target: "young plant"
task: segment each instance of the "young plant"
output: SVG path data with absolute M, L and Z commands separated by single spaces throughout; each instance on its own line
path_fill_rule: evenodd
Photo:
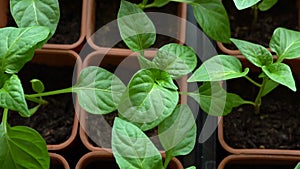
M 273 7 L 278 1 L 279 0 L 234 0 L 235 6 L 236 6 L 238 10 L 242 10 L 251 7 L 251 8 L 253 12 L 253 23 L 256 23 L 258 18 L 258 12 L 261 11 L 266 11 Z
M 30 168 L 49 169 L 50 161 L 45 141 L 38 132 L 31 128 L 22 126 L 17 126 L 11 127 L 8 123 L 7 119 L 9 113 L 15 113 L 11 111 L 18 111 L 21 117 L 29 117 L 33 115 L 40 105 L 46 103 L 42 98 L 31 98 L 24 94 L 22 85 L 17 73 L 22 69 L 24 65 L 32 59 L 34 54 L 35 49 L 41 48 L 54 33 L 58 24 L 59 16 L 59 5 L 57 0 L 43 0 L 37 1 L 15 0 L 10 0 L 10 6 L 11 12 L 19 28 L 10 27 L 2 28 L 0 30 L 0 105 L 3 109 L 2 121 L 0 125 L 0 168 L 18 169 L 19 168 Z M 36 80 L 32 81 L 33 90 L 37 92 L 43 92 L 42 82 Z M 28 109 L 26 99 L 37 103 L 37 106 L 31 109 Z
M 299 51 L 300 47 L 300 32 L 286 29 L 284 28 L 277 28 L 274 32 L 269 45 L 272 51 L 276 52 L 277 58 L 273 57 L 271 52 L 264 47 L 260 45 L 245 41 L 236 39 L 230 39 L 242 53 L 249 62 L 262 70 L 258 77 L 262 80 L 260 83 L 255 81 L 248 76 L 249 68 L 242 69 L 242 64 L 236 57 L 227 55 L 217 55 L 205 61 L 194 73 L 188 80 L 190 82 L 204 82 L 219 81 L 243 77 L 244 77 L 260 89 L 255 100 L 251 101 L 244 100 L 237 95 L 230 93 L 226 93 L 219 85 L 215 85 L 215 90 L 218 95 L 218 88 L 222 91 L 226 102 L 224 110 L 217 113 L 211 113 L 209 114 L 221 116 L 230 113 L 233 107 L 236 107 L 242 104 L 252 104 L 255 108 L 255 112 L 259 113 L 262 102 L 262 98 L 277 87 L 280 84 L 289 88 L 293 91 L 296 91 L 296 85 L 290 68 L 287 64 L 283 63 L 284 59 L 294 59 L 300 57 Z M 207 108 L 202 106 L 205 112 L 210 112 Z M 193 97 L 197 98 L 195 94 L 188 94 Z M 220 105 L 214 105 L 217 107 Z

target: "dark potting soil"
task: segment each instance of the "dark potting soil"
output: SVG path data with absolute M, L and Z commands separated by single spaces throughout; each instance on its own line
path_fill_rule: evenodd
M 232 37 L 235 38 L 245 40 L 256 43 L 260 44 L 266 47 L 269 47 L 269 42 L 274 31 L 277 27 L 281 27 L 288 28 L 294 30 L 299 30 L 298 25 L 298 13 L 296 4 L 296 0 L 279 0 L 276 5 L 267 11 L 258 11 L 258 17 L 257 22 L 253 23 L 253 12 L 251 8 L 249 8 L 239 11 L 235 6 L 233 0 L 222 0 L 230 19 L 231 33 Z M 232 44 L 225 44 L 227 48 L 234 49 L 238 49 Z
M 96 21 L 95 25 L 96 27 L 95 29 L 96 31 L 101 28 L 108 23 L 117 19 L 117 16 L 120 5 L 120 1 L 118 0 L 96 0 Z M 145 12 L 160 12 L 174 15 L 178 16 L 178 3 L 172 2 L 170 2 L 170 3 L 160 8 L 150 8 L 145 10 Z M 99 46 L 111 47 L 124 48 L 128 48 L 124 42 L 122 41 L 113 46 L 109 46 L 110 39 L 105 38 L 105 34 L 100 33 L 100 34 L 96 33 L 95 35 L 94 33 L 94 43 Z M 151 47 L 158 48 L 169 43 L 178 43 L 178 40 L 175 39 L 166 35 L 158 34 L 156 36 L 156 40 L 153 46 Z M 178 29 L 178 27 L 168 26 L 169 25 L 174 25 L 174 23 L 170 23 L 170 21 L 165 21 L 162 26 L 159 24 L 155 25 L 156 29 L 168 28 L 167 32 L 169 32 L 173 35 L 177 33 Z M 137 3 L 141 2 L 140 1 L 136 0 L 130 0 L 130 2 Z M 110 33 L 110 28 L 106 28 L 105 31 L 108 31 L 105 33 Z M 118 31 L 118 35 L 116 35 L 120 40 L 120 36 Z M 117 25 L 112 29 L 118 29 Z M 108 9 L 109 6 L 109 11 Z
M 34 115 L 29 118 L 24 118 L 20 116 L 17 112 L 9 112 L 8 121 L 11 126 L 22 125 L 28 126 L 33 128 L 37 130 L 42 136 L 46 140 L 47 144 L 56 144 L 61 143 L 68 139 L 71 134 L 74 118 L 74 108 L 71 94 L 62 94 L 58 95 L 45 97 L 42 98 L 48 101 L 48 105 L 42 105 L 39 109 Z M 28 63 L 24 67 L 18 74 L 23 86 L 25 93 L 28 94 L 33 93 L 31 88 L 30 79 L 39 79 L 44 83 L 45 87 L 45 91 L 49 91 L 71 87 L 72 83 L 73 67 L 51 67 L 43 65 Z M 28 101 L 28 107 L 33 107 L 37 105 L 33 103 Z M 0 112 L 2 117 L 2 110 L 1 112 Z
M 224 169 L 295 169 L 293 168 L 297 165 L 268 165 L 264 164 L 260 165 L 248 164 L 250 165 L 244 164 L 229 164 L 231 165 L 227 165 Z
M 47 43 L 58 44 L 70 44 L 74 43 L 78 40 L 80 36 L 81 25 L 81 21 L 82 1 L 80 0 L 59 0 L 60 12 L 60 18 L 58 26 L 54 35 L 53 36 Z M 15 22 L 12 17 L 10 13 L 8 15 L 8 26 L 10 26 L 17 27 Z
M 51 161 L 50 165 L 50 169 L 65 169 L 63 165 L 64 164 L 58 163 L 53 163 L 51 160 L 50 163 Z
M 300 131 L 299 127 L 300 121 L 300 103 L 299 105 L 300 92 L 294 92 L 284 86 L 280 86 L 263 98 L 261 109 L 259 114 L 255 114 L 253 106 L 248 105 L 244 105 L 238 108 L 236 108 L 228 115 L 224 117 L 224 139 L 229 145 L 235 148 L 258 148 L 265 149 L 263 148 L 272 149 L 300 149 Z M 245 99 L 250 100 L 254 100 L 257 93 L 256 87 L 249 87 L 250 82 L 239 79 L 228 81 L 228 91 L 230 92 L 237 93 Z M 299 90 L 299 83 L 297 86 Z
M 119 169 L 119 168 L 115 160 L 105 160 L 100 158 L 100 159 L 98 162 L 95 158 L 95 161 L 91 161 L 89 164 L 88 163 L 86 167 L 83 168 L 87 169 L 96 169 L 94 168 L 101 169 Z

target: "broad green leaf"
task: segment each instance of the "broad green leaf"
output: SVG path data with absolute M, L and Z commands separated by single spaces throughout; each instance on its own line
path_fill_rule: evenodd
M 183 46 L 178 44 L 171 43 L 171 44 L 164 45 L 164 46 L 160 48 L 153 60 L 153 61 L 158 68 L 167 72 L 168 72 L 173 79 L 177 79 L 193 71 L 197 64 L 197 57 L 193 49 L 187 46 Z
M 138 58 L 139 63 L 141 68 L 144 69 L 157 68 L 157 66 L 151 61 L 142 56 L 139 55 Z
M 37 79 L 33 79 L 30 81 L 32 86 L 33 91 L 37 92 L 38 93 L 42 93 L 45 89 L 43 82 Z
M 114 122 L 112 132 L 112 150 L 117 162 L 120 169 L 142 169 L 140 168 L 147 169 L 163 169 L 162 158 L 160 153 L 147 136 L 136 126 L 117 117 Z
M 300 162 L 299 162 L 294 169 L 300 169 Z
M 231 40 L 237 47 L 246 58 L 253 64 L 258 67 L 263 67 L 261 66 L 272 64 L 273 62 L 273 57 L 271 53 L 264 47 L 260 45 L 249 42 L 242 40 L 235 39 L 231 38 Z
M 237 9 L 240 10 L 242 10 L 253 6 L 257 4 L 260 0 L 233 0 Z
M 245 102 L 241 97 L 237 95 L 232 93 L 228 93 L 221 87 L 219 83 L 215 82 L 205 82 L 201 87 L 200 85 L 199 90 L 187 94 L 198 102 L 202 110 L 208 114 L 214 116 L 224 116 L 228 114 L 232 111 L 232 108 L 237 107 L 243 104 L 245 104 Z
M 259 10 L 262 11 L 267 11 L 268 10 L 276 4 L 278 0 L 261 0 L 263 1 L 259 3 L 258 6 Z
M 275 63 L 267 66 L 263 66 L 262 69 L 265 74 L 271 79 L 276 82 L 281 84 L 289 88 L 294 91 L 296 91 L 295 81 L 294 80 L 291 70 L 289 66 L 283 63 Z
M 13 74 L 18 72 L 24 65 L 27 62 L 31 60 L 34 54 L 35 49 L 38 47 L 39 43 L 43 41 L 48 37 L 49 33 L 49 29 L 45 27 L 39 26 L 32 26 L 34 27 L 21 28 L 17 28 L 9 27 L 0 29 L 0 66 L 1 64 L 0 71 L 5 72 L 9 74 Z
M 77 83 L 73 88 L 73 92 L 77 93 L 79 103 L 82 107 L 84 109 L 88 112 L 94 114 L 106 114 L 110 113 L 116 109 L 122 95 L 126 88 L 126 87 L 118 77 L 104 69 L 99 67 L 93 66 L 85 68 L 81 71 L 80 76 Z
M 281 61 L 284 59 L 292 59 L 300 57 L 299 50 L 300 52 L 300 32 L 298 31 L 291 30 L 284 28 L 277 28 L 274 32 L 270 42 L 270 47 L 277 55 Z
M 262 93 L 262 97 L 266 95 L 274 89 L 280 84 L 270 79 L 266 82 L 265 87 Z
M 158 127 L 159 138 L 164 150 L 171 154 L 172 158 L 173 157 L 181 155 L 185 155 L 191 152 L 193 149 L 195 145 L 197 132 L 196 131 L 196 126 L 194 116 L 188 105 L 178 105 L 172 114 L 172 115 L 165 119 Z
M 173 82 L 170 76 L 165 72 L 158 69 L 142 69 L 135 74 L 129 83 L 127 91 L 123 95 L 118 108 L 119 114 L 124 118 L 133 123 L 137 125 L 143 130 L 148 130 L 153 128 L 156 126 L 172 113 L 178 102 L 179 96 L 177 90 L 177 86 Z
M 18 26 L 23 28 L 31 26 L 44 26 L 48 27 L 51 31 L 51 36 L 54 34 L 58 24 L 60 16 L 60 12 L 58 0 L 10 0 L 10 8 L 12 15 L 16 22 Z
M 241 63 L 236 57 L 227 55 L 217 55 L 205 61 L 193 74 L 188 80 L 188 82 L 205 81 L 217 81 L 231 79 L 245 76 L 249 71 L 249 70 L 250 69 L 246 68 L 243 73 L 242 69 L 242 65 Z
M 18 111 L 19 112 L 21 116 L 28 117 L 30 117 L 30 115 L 25 98 L 24 93 L 21 82 L 20 81 L 17 75 L 12 75 L 4 84 L 4 85 L 0 90 L 0 107 L 6 108 L 12 110 Z
M 45 169 L 49 169 L 50 165 L 50 159 L 47 148 L 45 140 L 42 138 L 38 132 L 28 127 L 22 126 L 11 127 L 2 123 L 0 126 L 0 168 L 5 169 Z
M 230 25 L 227 13 L 225 8 L 220 0 L 195 0 L 195 1 L 192 5 L 194 11 L 194 15 L 198 23 L 205 33 L 207 35 L 214 40 L 226 43 L 229 43 L 230 33 Z
M 121 5 L 119 9 L 118 16 L 118 25 L 120 33 L 122 38 L 126 44 L 131 50 L 136 52 L 141 51 L 148 48 L 152 45 L 154 44 L 156 37 L 156 31 L 154 25 L 148 16 L 135 4 L 128 2 L 124 0 L 121 0 Z

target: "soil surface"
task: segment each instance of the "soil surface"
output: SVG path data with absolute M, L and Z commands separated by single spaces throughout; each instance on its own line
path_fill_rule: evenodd
M 96 21 L 95 25 L 96 27 L 95 29 L 96 31 L 101 28 L 108 23 L 117 19 L 117 16 L 120 5 L 120 1 L 118 0 L 96 0 Z M 123 48 L 127 48 L 126 44 L 122 41 L 113 46 L 110 46 L 109 44 L 111 40 L 103 37 L 110 37 L 104 35 L 112 32 L 116 33 L 115 32 L 110 30 L 111 28 L 107 28 L 104 30 L 108 31 L 103 34 L 102 33 L 98 34 L 98 33 L 94 34 L 94 43 L 99 46 L 112 47 Z M 160 12 L 174 15 L 178 15 L 178 3 L 172 2 L 170 2 L 170 3 L 160 8 L 150 8 L 145 10 L 145 12 Z M 171 37 L 165 35 L 157 34 L 156 40 L 155 44 L 151 47 L 158 48 L 169 43 L 178 43 L 178 40 L 175 39 Z M 168 28 L 168 25 L 174 25 L 174 23 L 170 23 L 170 21 L 165 21 L 162 26 L 161 23 L 155 24 L 156 29 L 168 29 L 167 31 L 171 33 L 173 35 L 177 33 L 178 29 L 177 27 L 169 26 Z M 130 2 L 138 4 L 140 1 L 134 0 L 136 1 L 132 0 Z M 118 29 L 117 25 L 116 25 L 112 28 L 118 30 Z M 116 36 L 120 39 L 119 31 Z M 109 5 L 109 9 L 108 11 L 108 7 Z
M 249 105 L 244 105 L 236 109 L 228 115 L 224 117 L 224 133 L 225 141 L 231 146 L 235 148 L 258 148 L 265 149 L 263 148 L 271 149 L 269 148 L 278 149 L 300 149 L 300 131 L 299 127 L 300 123 L 300 106 L 299 102 L 300 92 L 293 92 L 285 86 L 280 86 L 263 98 L 261 109 L 259 114 L 255 114 L 253 106 Z M 237 93 L 245 99 L 253 101 L 257 93 L 257 88 L 251 86 L 249 81 L 238 79 L 236 80 L 227 81 L 228 91 L 230 92 Z M 299 83 L 297 86 L 299 90 Z
M 252 165 L 248 164 L 250 165 L 243 164 L 245 165 L 241 164 L 232 164 L 227 166 L 223 169 L 295 169 L 293 168 L 297 165 L 291 166 L 293 165 L 264 165 L 266 164 L 262 165 Z
M 71 134 L 74 118 L 74 108 L 71 94 L 62 94 L 58 95 L 45 97 L 43 98 L 48 101 L 48 104 L 41 106 L 35 114 L 29 118 L 24 118 L 20 116 L 17 112 L 10 112 L 9 114 L 8 121 L 11 126 L 22 125 L 28 126 L 33 128 L 37 130 L 42 136 L 46 140 L 47 144 L 56 144 L 61 143 L 67 140 Z M 20 71 L 18 75 L 21 80 L 25 93 L 28 94 L 33 93 L 31 87 L 30 80 L 36 78 L 34 79 L 39 79 L 44 83 L 45 87 L 45 91 L 49 91 L 53 90 L 66 88 L 71 87 L 72 83 L 73 67 L 50 67 L 43 65 L 33 64 L 29 63 Z M 37 104 L 28 101 L 28 107 L 33 107 Z M 0 113 L 2 118 L 2 110 Z
M 47 43 L 58 44 L 70 44 L 74 43 L 79 39 L 81 32 L 80 33 L 81 27 L 81 21 L 82 1 L 80 0 L 59 0 L 60 10 L 60 18 L 58 26 L 54 35 L 53 36 Z M 12 17 L 10 13 L 8 15 L 8 26 L 10 26 L 17 27 L 15 22 Z
M 222 0 L 230 19 L 231 33 L 233 38 L 241 39 L 260 44 L 266 47 L 270 46 L 268 45 L 274 30 L 278 27 L 282 27 L 287 28 L 294 30 L 299 30 L 298 25 L 298 13 L 296 4 L 296 0 L 279 0 L 276 5 L 267 11 L 258 11 L 258 17 L 257 22 L 254 22 L 253 10 L 250 8 L 245 9 L 240 11 L 236 9 L 232 0 Z M 234 49 L 238 49 L 233 45 L 225 44 L 227 48 Z

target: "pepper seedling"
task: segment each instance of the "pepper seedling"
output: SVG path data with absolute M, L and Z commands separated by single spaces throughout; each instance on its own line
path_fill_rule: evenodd
M 259 83 L 247 76 L 249 68 L 242 69 L 242 65 L 238 58 L 228 55 L 217 55 L 205 61 L 194 73 L 188 80 L 190 82 L 209 82 L 226 80 L 244 77 L 260 89 L 254 101 L 243 100 L 240 96 L 223 91 L 224 95 L 227 95 L 226 101 L 225 110 L 218 113 L 217 114 L 211 113 L 213 115 L 226 115 L 231 112 L 232 108 L 244 104 L 252 104 L 255 108 L 255 112 L 259 113 L 262 102 L 262 98 L 277 87 L 279 84 L 287 87 L 293 91 L 296 91 L 295 81 L 291 70 L 289 66 L 282 62 L 286 59 L 292 59 L 299 58 L 300 40 L 300 32 L 283 28 L 277 28 L 274 32 L 269 44 L 271 50 L 276 53 L 277 58 L 275 59 L 270 51 L 263 46 L 242 40 L 232 39 L 231 40 L 237 47 L 248 61 L 262 70 L 258 77 L 263 81 Z M 191 93 L 190 96 L 197 98 L 197 95 Z M 216 88 L 222 89 L 219 85 L 215 85 Z M 209 110 L 204 107 L 205 112 L 209 112 Z

